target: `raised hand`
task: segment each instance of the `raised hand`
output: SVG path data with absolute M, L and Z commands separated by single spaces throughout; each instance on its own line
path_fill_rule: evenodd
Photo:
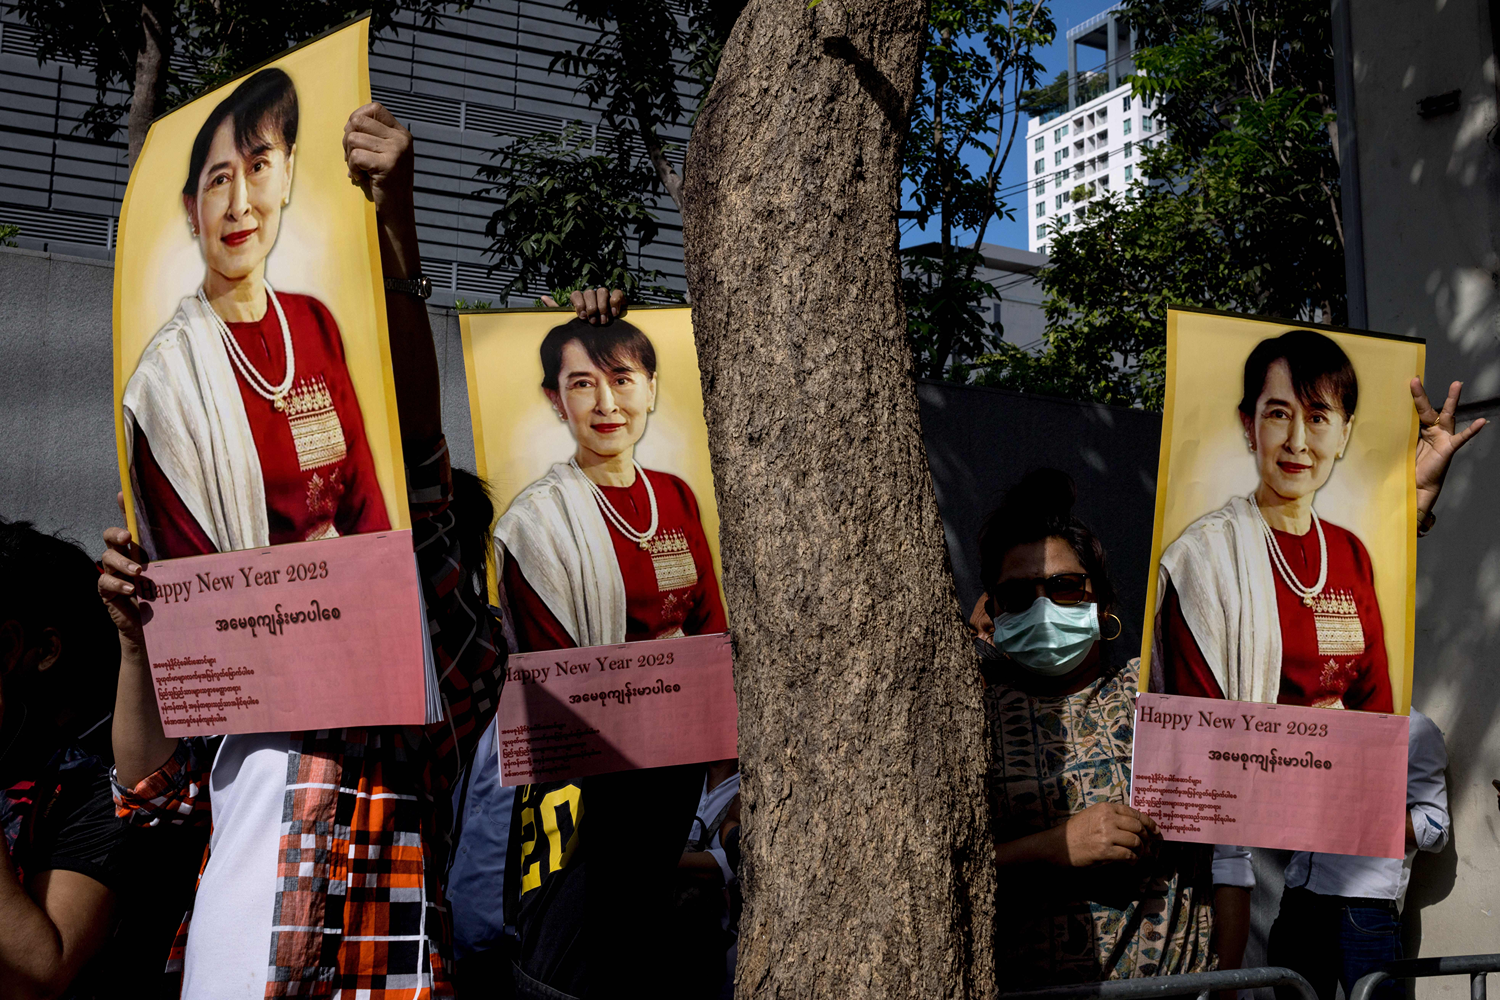
M 406 214 L 413 212 L 414 145 L 412 136 L 382 104 L 374 102 L 358 108 L 351 114 L 345 126 L 343 144 L 348 175 L 375 204 L 379 215 Z
M 1456 430 L 1455 414 L 1462 390 L 1462 382 L 1451 383 L 1442 411 L 1433 408 L 1420 379 L 1412 378 L 1410 388 L 1421 425 L 1416 456 L 1417 509 L 1430 513 L 1441 489 L 1454 454 L 1487 424 L 1485 417 L 1477 419 L 1460 431 Z
M 107 547 L 101 559 L 104 569 L 99 578 L 98 592 L 123 639 L 143 646 L 142 613 L 138 600 L 139 590 L 150 582 L 143 583 L 142 575 L 148 563 L 143 550 L 134 541 L 129 531 L 120 527 L 112 527 L 104 531 L 104 540 Z M 123 514 L 123 494 L 116 497 Z
M 626 310 L 626 296 L 624 290 L 600 288 L 576 290 L 570 294 L 570 305 L 580 319 L 585 320 L 594 325 L 607 325 Z M 544 305 L 556 308 L 560 304 L 550 295 L 544 295 L 540 298 Z

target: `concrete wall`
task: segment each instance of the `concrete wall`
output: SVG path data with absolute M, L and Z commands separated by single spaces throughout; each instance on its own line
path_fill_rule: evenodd
M 73 538 L 92 554 L 102 548 L 101 530 L 122 522 L 115 499 L 120 486 L 112 405 L 112 264 L 106 261 L 0 247 L 0 431 L 5 437 L 0 452 L 0 517 L 31 520 L 43 529 Z M 430 309 L 443 383 L 443 414 L 455 466 L 474 468 L 474 454 L 457 314 L 447 308 Z
M 1500 152 L 1496 146 L 1496 57 L 1490 4 L 1484 0 L 1352 0 L 1350 11 L 1369 324 L 1374 329 L 1424 337 L 1428 343 L 1427 381 L 1434 390 L 1457 378 L 1467 381 L 1465 418 L 1500 415 Z M 1408 952 L 1429 955 L 1500 952 L 1500 816 L 1490 780 L 1500 775 L 1500 513 L 1500 435 L 1500 425 L 1487 430 L 1457 460 L 1438 507 L 1439 525 L 1420 543 L 1414 702 L 1444 729 L 1450 754 L 1448 781 L 1454 819 L 1454 841 L 1443 854 L 1417 857 L 1407 909 Z M 1417 114 L 1418 100 L 1459 89 L 1459 110 L 1425 120 Z M 1421 982 L 1419 997 L 1466 996 L 1462 977 Z

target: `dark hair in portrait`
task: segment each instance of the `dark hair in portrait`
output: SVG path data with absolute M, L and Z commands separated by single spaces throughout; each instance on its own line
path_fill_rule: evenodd
M 1358 383 L 1352 364 L 1346 354 L 1331 338 L 1311 330 L 1293 330 L 1277 337 L 1264 340 L 1249 355 L 1244 370 L 1243 393 L 1238 410 L 1248 416 L 1253 416 L 1256 404 L 1264 388 L 1269 369 L 1278 360 L 1286 361 L 1297 398 L 1307 409 L 1319 408 L 1330 403 L 1338 406 L 1346 420 L 1353 417 L 1358 399 Z
M 236 148 L 247 157 L 258 151 L 279 146 L 290 152 L 296 142 L 299 118 L 298 101 L 295 88 L 289 76 L 281 69 L 269 68 L 257 72 L 242 83 L 212 111 L 200 129 L 194 142 L 183 194 L 187 196 L 197 196 L 200 176 L 214 135 L 226 119 L 232 121 Z
M 1057 537 L 1066 542 L 1078 557 L 1090 579 L 1095 600 L 1102 610 L 1110 610 L 1117 602 L 1117 593 L 1109 574 L 1105 550 L 1090 528 L 1072 513 L 1077 494 L 1073 480 L 1064 472 L 1049 467 L 1031 471 L 1007 492 L 1000 507 L 986 518 L 980 531 L 979 540 L 982 585 L 991 593 L 1000 576 L 1006 554 L 1015 547 Z
M 542 388 L 558 391 L 563 349 L 569 342 L 577 340 L 593 362 L 604 371 L 642 370 L 652 377 L 656 372 L 657 360 L 653 344 L 636 326 L 618 318 L 607 326 L 596 326 L 576 318 L 549 331 L 541 344 L 540 353 L 544 376 Z

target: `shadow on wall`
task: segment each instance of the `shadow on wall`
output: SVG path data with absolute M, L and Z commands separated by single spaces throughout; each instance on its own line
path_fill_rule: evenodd
M 1047 465 L 1071 474 L 1079 490 L 1075 513 L 1095 531 L 1108 553 L 1110 570 L 1121 596 L 1120 617 L 1126 628 L 1125 640 L 1139 642 L 1149 567 L 1161 414 L 923 379 L 918 385 L 923 434 L 964 619 L 982 591 L 976 539 L 985 516 L 999 506 L 1006 490 L 1030 470 Z
M 1416 855 L 1405 913 L 1407 953 L 1427 956 L 1494 952 L 1500 937 L 1500 817 L 1491 780 L 1500 777 L 1500 579 L 1500 433 L 1491 426 L 1456 459 L 1437 509 L 1440 522 L 1418 545 L 1416 639 L 1413 701 L 1442 728 L 1449 757 L 1447 777 L 1452 826 L 1452 842 L 1439 854 Z M 1466 996 L 1466 985 L 1461 978 L 1424 981 L 1417 988 L 1418 997 Z M 1500 414 L 1500 405 L 1466 412 L 1461 423 L 1483 415 L 1494 421 Z M 1446 378 L 1465 372 L 1430 372 L 1429 382 L 1446 385 Z
M 1455 830 L 1444 850 L 1436 855 L 1418 851 L 1413 860 L 1408 894 L 1402 924 L 1402 939 L 1403 954 L 1410 956 L 1422 955 L 1423 927 L 1423 909 L 1447 899 L 1457 883 L 1460 852 L 1463 848 L 1463 835 Z M 1444 775 L 1450 789 L 1455 786 L 1451 766 Z

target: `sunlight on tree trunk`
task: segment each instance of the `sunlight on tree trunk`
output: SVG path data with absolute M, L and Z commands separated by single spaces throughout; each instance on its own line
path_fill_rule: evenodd
M 144 142 L 151 123 L 162 110 L 159 106 L 165 90 L 167 65 L 172 49 L 172 3 L 159 0 L 143 0 L 140 11 L 142 43 L 136 57 L 132 96 L 128 120 L 128 162 L 133 165 Z
M 899 152 L 916 87 L 925 5 L 919 0 L 754 0 L 737 23 L 689 145 L 685 178 L 685 250 L 720 516 L 724 579 L 734 634 L 746 840 L 737 990 L 741 998 L 991 997 L 995 990 L 993 937 L 996 879 L 985 792 L 989 756 L 979 678 L 959 614 L 920 429 L 900 291 L 896 212 L 900 189 Z

